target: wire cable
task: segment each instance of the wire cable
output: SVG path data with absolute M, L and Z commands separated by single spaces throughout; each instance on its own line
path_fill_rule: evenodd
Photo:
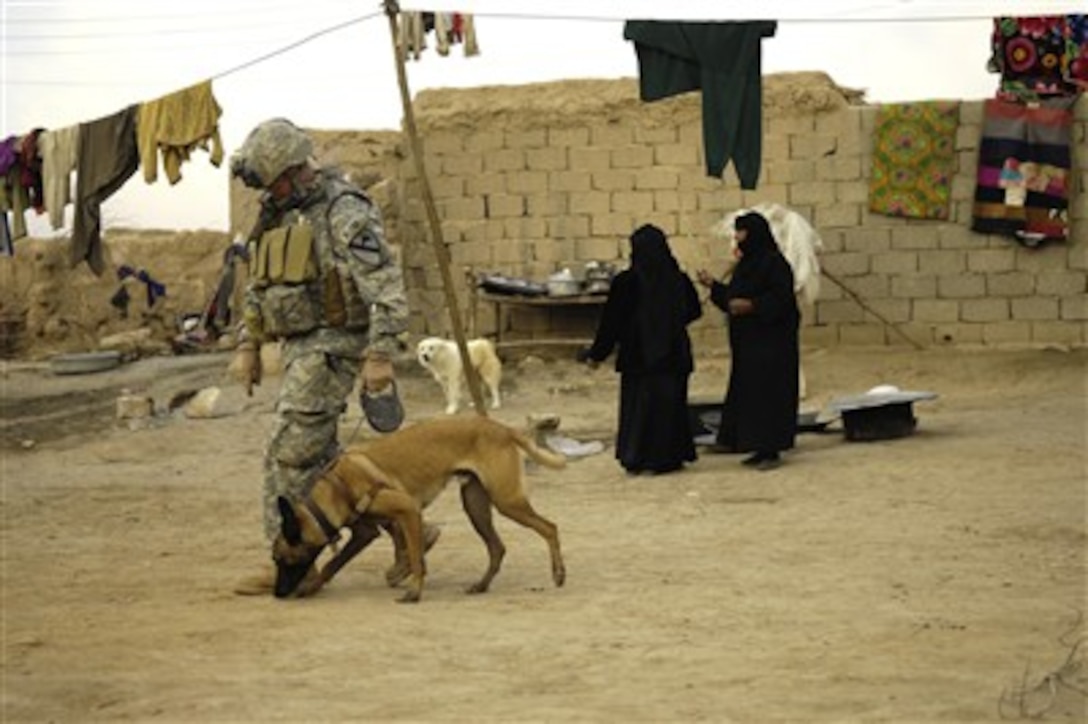
M 317 39 L 352 26 L 365 22 L 381 15 L 382 11 L 377 11 L 348 20 L 315 32 L 301 39 L 280 48 L 216 74 L 210 77 L 213 80 L 222 78 L 278 56 L 309 43 Z
M 7 25 L 19 25 L 45 22 L 52 26 L 81 23 L 156 22 L 207 18 L 209 14 L 191 12 L 157 15 L 141 15 L 105 16 L 44 18 L 22 17 L 10 17 L 10 8 L 33 8 L 36 4 L 47 5 L 60 5 L 64 3 L 19 3 L 8 0 L 5 4 L 9 9 L 9 16 L 5 21 Z M 251 17 L 255 14 L 269 15 L 279 11 L 291 13 L 298 12 L 298 3 L 271 4 L 267 3 L 255 3 L 242 8 L 236 3 L 218 3 L 214 9 L 214 18 L 218 20 L 225 16 L 236 15 Z M 354 3 L 338 0 L 331 1 L 339 7 L 348 6 Z M 309 5 L 319 4 L 321 0 L 309 0 Z
M 220 79 L 287 53 L 309 43 L 326 36 L 353 26 L 366 22 L 383 14 L 381 10 L 346 20 L 321 29 L 279 48 L 207 77 L 211 80 Z M 68 81 L 23 81 L 12 79 L 5 79 L 5 85 L 35 86 L 96 85 L 114 86 L 123 84 L 111 83 L 78 82 Z M 83 51 L 70 51 L 70 53 L 79 53 Z
M 384 14 L 384 10 L 378 10 L 343 21 L 319 30 L 279 48 L 210 76 L 210 80 L 220 79 L 280 56 L 323 37 L 370 20 Z M 899 19 L 849 18 L 851 17 L 793 19 L 779 22 L 804 24 L 851 23 L 877 23 L 928 22 L 941 24 L 989 19 L 990 16 L 963 15 L 955 17 L 924 17 Z M 483 13 L 478 16 L 502 19 L 607 22 L 623 22 L 623 17 L 567 17 L 552 15 L 509 13 Z M 6 83 L 12 85 L 65 85 L 65 82 L 49 82 L 17 81 L 8 79 Z M 13 56 L 25 54 L 8 49 L 8 54 Z M 56 54 L 79 53 L 83 51 L 60 51 Z
M 121 38 L 131 38 L 138 35 L 151 34 L 140 31 L 126 31 L 82 33 L 43 33 L 25 34 L 8 32 L 5 36 L 6 42 L 97 40 L 107 40 Z M 153 32 L 152 40 L 167 35 L 206 34 L 227 33 L 238 35 L 237 29 L 221 26 L 215 27 L 209 26 L 156 28 Z M 248 31 L 256 29 L 277 28 L 297 28 L 298 23 L 294 21 L 278 21 L 280 22 L 247 23 L 244 30 Z

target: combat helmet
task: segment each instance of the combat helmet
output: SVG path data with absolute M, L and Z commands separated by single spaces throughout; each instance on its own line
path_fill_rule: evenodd
M 266 188 L 287 169 L 305 162 L 313 153 L 313 143 L 308 135 L 285 118 L 275 118 L 261 123 L 250 132 L 240 148 L 231 158 L 231 172 L 251 188 Z

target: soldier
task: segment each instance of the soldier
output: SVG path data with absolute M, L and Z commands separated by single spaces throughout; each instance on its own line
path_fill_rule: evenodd
M 275 409 L 277 418 L 264 454 L 263 531 L 271 544 L 281 529 L 276 496 L 304 497 L 316 473 L 338 453 L 338 420 L 359 376 L 362 408 L 372 428 L 384 433 L 398 428 L 404 416 L 397 392 L 391 356 L 403 347 L 400 338 L 406 328 L 407 306 L 401 270 L 386 244 L 379 207 L 334 169 L 319 167 L 313 157 L 313 145 L 309 136 L 286 119 L 273 119 L 255 126 L 231 161 L 231 171 L 249 187 L 262 190 L 260 217 L 249 239 L 250 271 L 244 306 L 244 327 L 232 367 L 237 370 L 248 395 L 261 380 L 260 344 L 266 341 L 282 341 L 283 377 Z M 270 594 L 274 586 L 275 570 L 269 567 L 239 583 L 234 592 L 245 595 Z M 432 545 L 439 531 L 428 525 L 427 539 Z

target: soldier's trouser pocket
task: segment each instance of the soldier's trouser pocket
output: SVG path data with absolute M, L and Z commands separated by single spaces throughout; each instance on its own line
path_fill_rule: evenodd
M 312 412 L 293 410 L 282 413 L 282 422 L 272 442 L 271 456 L 281 465 L 293 468 L 305 468 L 314 467 L 325 461 L 336 440 L 338 419 L 338 414 L 322 411 Z

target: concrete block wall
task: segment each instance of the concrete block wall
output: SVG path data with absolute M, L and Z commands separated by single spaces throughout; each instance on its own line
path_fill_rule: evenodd
M 982 115 L 982 101 L 962 102 L 956 145 L 960 165 L 952 186 L 953 217 L 947 222 L 892 218 L 868 213 L 868 189 L 877 106 L 841 104 L 798 112 L 797 105 L 769 99 L 765 78 L 763 161 L 758 189 L 742 191 L 731 165 L 721 180 L 705 175 L 698 94 L 643 105 L 630 79 L 584 88 L 589 95 L 608 96 L 595 105 L 593 96 L 557 103 L 555 108 L 481 110 L 471 105 L 473 89 L 441 92 L 464 95 L 465 111 L 459 116 L 441 103 L 442 113 L 430 117 L 426 103 L 417 102 L 425 165 L 458 283 L 465 268 L 543 281 L 554 271 L 596 260 L 626 265 L 628 234 L 647 221 L 664 228 L 685 270 L 721 267 L 727 244 L 709 233 L 715 222 L 735 208 L 767 201 L 785 204 L 806 216 L 820 232 L 825 246 L 821 261 L 837 282 L 825 276 L 815 308 L 805 310 L 803 336 L 806 345 L 1024 345 L 1085 345 L 1088 316 L 1088 152 L 1086 148 L 1088 101 L 1076 105 L 1070 241 L 1028 249 L 1007 238 L 976 234 L 969 229 Z M 448 314 L 411 159 L 401 163 L 401 242 L 412 295 L 415 330 L 448 333 Z M 586 321 L 555 313 L 520 315 L 515 333 L 528 337 L 582 333 Z M 706 349 L 725 345 L 721 314 L 707 303 L 705 317 L 692 328 L 696 343 Z M 532 97 L 549 96 L 551 83 L 527 87 Z M 496 323 L 490 310 L 480 309 L 483 332 Z M 458 284 L 459 304 L 467 304 L 466 285 Z
M 948 222 L 897 219 L 867 212 L 867 192 L 871 166 L 871 141 L 878 107 L 860 107 L 814 119 L 815 138 L 836 124 L 852 139 L 855 123 L 861 128 L 857 173 L 833 181 L 836 200 L 802 204 L 797 183 L 790 183 L 790 205 L 806 214 L 820 230 L 825 246 L 822 265 L 906 335 L 922 345 L 955 344 L 998 346 L 1084 345 L 1087 341 L 1085 295 L 1088 290 L 1088 156 L 1085 145 L 1088 103 L 1078 102 L 1073 137 L 1073 176 L 1071 180 L 1070 237 L 1067 243 L 1049 243 L 1033 250 L 1005 237 L 977 234 L 970 230 L 982 117 L 982 101 L 962 102 L 956 146 L 960 166 L 952 186 L 952 215 Z M 852 343 L 901 344 L 906 340 L 889 325 L 874 325 L 874 315 L 864 312 L 848 293 L 824 277 L 821 297 L 805 331 L 806 341 L 816 344 Z

